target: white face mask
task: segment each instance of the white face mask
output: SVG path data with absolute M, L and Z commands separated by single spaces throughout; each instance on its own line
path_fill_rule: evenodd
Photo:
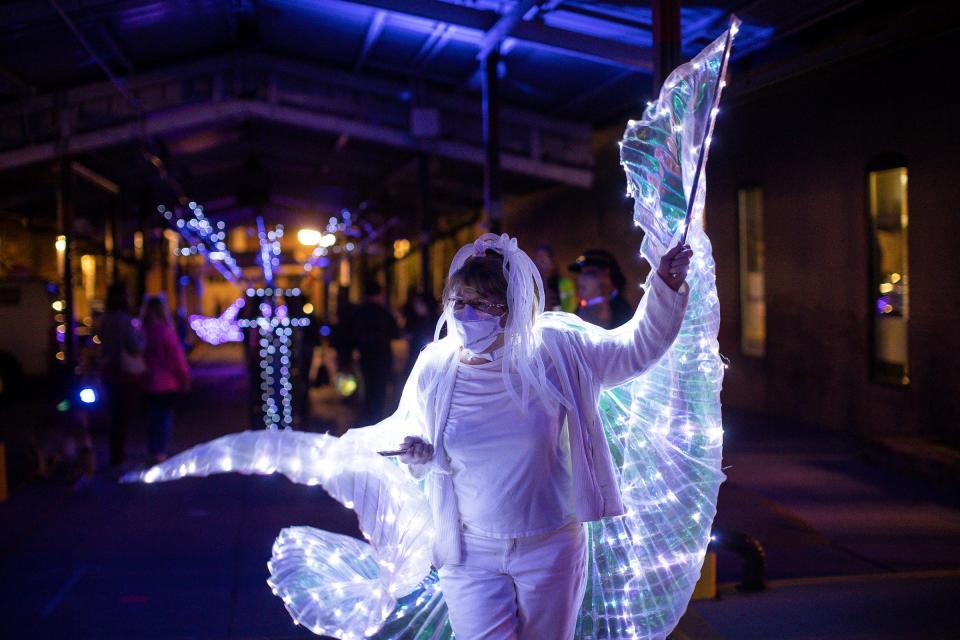
M 482 353 L 494 343 L 503 330 L 500 323 L 501 317 L 478 311 L 468 304 L 462 310 L 454 311 L 454 328 L 464 347 L 473 353 Z

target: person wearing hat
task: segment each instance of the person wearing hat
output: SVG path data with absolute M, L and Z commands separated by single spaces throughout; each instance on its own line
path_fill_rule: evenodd
M 607 329 L 611 329 L 621 326 L 630 320 L 634 312 L 629 301 L 625 299 L 623 292 L 626 284 L 626 279 L 613 255 L 608 251 L 601 249 L 591 249 L 586 251 L 573 263 L 568 267 L 571 272 L 577 273 L 578 277 L 577 282 L 580 301 L 576 314 L 586 321 Z

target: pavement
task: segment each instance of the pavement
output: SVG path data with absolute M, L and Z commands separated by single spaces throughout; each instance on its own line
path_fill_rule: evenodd
M 265 585 L 266 564 L 274 538 L 285 526 L 306 525 L 357 535 L 355 516 L 317 488 L 294 485 L 280 477 L 219 476 L 152 485 L 119 485 L 114 472 L 102 470 L 90 482 L 75 488 L 70 473 L 54 474 L 51 480 L 24 482 L 11 478 L 12 496 L 0 506 L 0 638 L 127 638 L 310 638 L 314 635 L 293 625 L 282 604 Z M 725 463 L 728 479 L 721 489 L 717 526 L 751 535 L 762 543 L 767 561 L 767 589 L 757 592 L 740 591 L 741 559 L 725 550 L 718 553 L 719 597 L 693 602 L 672 636 L 673 640 L 810 639 L 960 639 L 960 500 L 955 489 L 870 463 L 860 443 L 839 435 L 763 418 L 725 412 Z M 174 451 L 247 427 L 246 392 L 235 350 L 208 350 L 194 356 L 194 388 L 178 419 L 173 445 Z M 21 457 L 23 434 L 43 421 L 48 400 L 39 393 L 0 409 L 0 424 L 15 459 Z M 352 411 L 327 390 L 313 391 L 314 418 L 306 428 L 339 430 L 349 422 Z M 146 459 L 141 424 L 131 433 L 129 468 Z M 93 430 L 99 460 L 105 459 L 106 433 L 100 428 Z
M 960 591 L 960 497 L 954 488 L 869 463 L 863 443 L 844 436 L 794 424 L 727 412 L 725 416 L 725 465 L 728 478 L 721 488 L 716 525 L 723 529 L 743 531 L 762 542 L 767 562 L 767 590 L 749 593 L 735 588 L 741 577 L 741 559 L 725 551 L 718 552 L 719 598 L 693 602 L 673 635 L 676 640 L 831 639 L 898 640 L 960 638 L 960 609 L 956 604 Z

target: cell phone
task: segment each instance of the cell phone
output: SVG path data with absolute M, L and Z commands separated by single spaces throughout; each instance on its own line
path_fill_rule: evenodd
M 384 451 L 378 451 L 377 453 L 382 456 L 387 457 L 393 457 L 403 455 L 408 451 L 405 449 L 398 449 L 400 450 Z

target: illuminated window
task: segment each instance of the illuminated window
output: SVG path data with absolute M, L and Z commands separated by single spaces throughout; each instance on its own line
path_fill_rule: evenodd
M 760 357 L 765 356 L 766 328 L 764 269 L 763 213 L 762 189 L 757 187 L 739 189 L 738 196 L 739 222 L 741 329 L 741 352 L 746 355 Z
M 872 371 L 874 380 L 903 385 L 909 384 L 908 357 L 908 320 L 909 316 L 907 235 L 908 223 L 907 189 L 908 175 L 905 166 L 869 172 L 869 202 L 872 239 L 872 255 L 870 309 L 872 320 Z

